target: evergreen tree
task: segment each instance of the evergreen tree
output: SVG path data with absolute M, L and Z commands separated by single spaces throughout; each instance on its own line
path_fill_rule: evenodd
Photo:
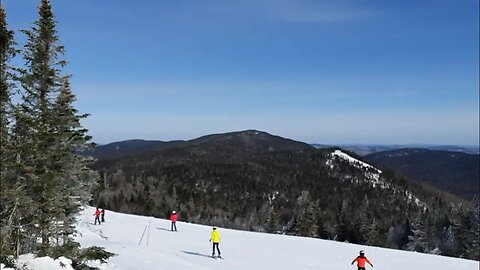
M 422 218 L 421 219 L 420 215 L 410 224 L 410 229 L 411 227 L 412 231 L 409 236 L 409 241 L 407 245 L 407 250 L 421 252 L 427 252 L 428 250 L 428 241 L 427 234 L 425 231 L 425 229 Z
M 442 256 L 443 255 L 452 256 L 456 256 L 458 253 L 458 241 L 454 231 L 453 226 L 448 226 L 443 228 L 443 231 L 441 237 L 441 243 L 440 248 Z
M 402 231 L 403 231 L 400 239 L 399 240 L 399 248 L 401 249 L 405 249 L 407 244 L 409 240 L 408 237 L 412 235 L 412 231 L 410 219 L 407 218 L 404 223 L 402 227 Z
M 354 239 L 354 243 L 362 244 L 365 243 L 368 236 L 369 228 L 369 222 L 367 218 L 368 208 L 367 210 L 368 200 L 365 195 L 365 197 L 362 203 L 356 207 L 357 212 L 354 219 L 352 223 L 352 236 Z
M 13 47 L 14 43 L 13 36 L 13 31 L 7 29 L 6 14 L 2 4 L 0 4 L 0 78 L 0 112 L 1 144 L 0 144 L 2 156 L 2 165 L 7 163 L 6 155 L 2 154 L 7 150 L 8 138 L 8 127 L 11 114 L 9 109 L 12 84 L 9 83 L 9 69 L 8 65 L 9 61 L 14 55 L 15 51 Z
M 457 219 L 453 221 L 453 230 L 458 240 L 458 255 L 463 258 L 478 259 L 480 255 L 479 254 L 479 215 L 478 202 L 474 200 L 474 207 L 465 209 L 463 205 L 458 206 L 455 211 L 457 214 Z
M 300 234 L 303 235 L 310 237 L 317 237 L 319 229 L 317 223 L 317 206 L 314 202 L 310 201 L 303 212 L 302 218 L 300 220 Z
M 69 77 L 59 75 L 66 62 L 58 58 L 63 54 L 63 47 L 58 45 L 55 24 L 49 1 L 42 0 L 39 10 L 40 17 L 29 31 L 23 31 L 28 37 L 22 53 L 26 63 L 26 68 L 14 68 L 17 73 L 13 77 L 7 62 L 16 52 L 13 48 L 13 31 L 8 31 L 3 6 L 0 5 L 0 113 L 1 142 L 0 149 L 1 158 L 0 175 L 0 262 L 8 264 L 8 256 L 37 251 L 37 255 L 66 256 L 74 260 L 74 264 L 85 268 L 84 261 L 99 259 L 103 261 L 112 255 L 100 248 L 93 247 L 80 251 L 80 245 L 74 242 L 71 237 L 74 232 L 75 218 L 81 204 L 90 200 L 89 191 L 98 174 L 88 168 L 92 160 L 76 154 L 88 145 L 89 138 L 79 121 L 87 115 L 79 115 L 72 105 L 75 100 L 68 82 Z M 13 86 L 18 86 L 22 100 L 17 104 L 12 104 L 10 98 Z M 37 245 L 40 238 L 42 245 Z
M 350 221 L 350 220 L 344 212 L 337 214 L 337 220 L 335 226 L 336 236 L 335 234 L 334 240 L 345 242 L 343 241 L 350 241 L 351 226 Z
M 11 91 L 8 80 L 8 62 L 12 55 L 11 48 L 13 41 L 13 32 L 7 29 L 6 14 L 2 4 L 0 4 L 0 82 L 0 153 L 2 167 L 0 165 L 0 180 L 3 187 L 8 170 L 12 167 L 9 157 L 11 153 L 9 145 L 10 144 L 8 127 L 9 123 L 9 112 L 8 107 L 9 107 Z M 6 205 L 0 204 L 2 215 L 5 211 Z M 2 187 L 0 191 L 2 195 L 2 203 L 6 198 L 3 194 L 4 191 Z M 2 226 L 4 224 L 2 218 Z
M 9 82 L 9 69 L 8 65 L 10 58 L 14 55 L 13 42 L 13 31 L 7 29 L 6 14 L 2 4 L 0 4 L 0 95 L 0 155 L 1 160 L 0 173 L 0 205 L 0 254 L 4 255 L 13 254 L 12 242 L 13 216 L 17 210 L 14 200 L 14 185 L 12 177 L 13 171 L 13 160 L 12 158 L 14 153 L 10 137 L 9 124 L 11 120 L 11 109 L 10 105 L 11 85 Z
M 265 228 L 266 226 L 266 231 L 270 233 L 274 233 L 277 232 L 279 226 L 278 222 L 278 216 L 273 205 L 269 208 L 267 215 L 266 223 Z
M 473 201 L 473 208 L 470 209 L 469 212 L 470 221 L 472 225 L 470 229 L 470 238 L 466 246 L 465 257 L 471 259 L 476 260 L 480 260 L 480 205 L 477 197 L 475 197 Z
M 316 237 L 318 233 L 318 230 L 316 216 L 316 208 L 315 203 L 311 201 L 311 197 L 309 191 L 302 191 L 301 195 L 297 199 L 297 204 L 295 212 L 296 226 L 295 230 L 299 235 L 311 237 Z
M 87 199 L 84 192 L 89 190 L 90 182 L 95 179 L 95 174 L 87 168 L 88 161 L 75 153 L 85 146 L 89 138 L 80 124 L 80 119 L 87 115 L 79 115 L 72 105 L 75 99 L 68 82 L 69 76 L 61 76 L 61 69 L 67 62 L 61 58 L 64 51 L 63 46 L 58 45 L 59 41 L 56 30 L 56 25 L 49 0 L 42 0 L 39 9 L 39 17 L 30 30 L 23 31 L 27 36 L 27 41 L 24 46 L 23 55 L 26 62 L 26 69 L 21 70 L 21 84 L 23 92 L 23 100 L 17 114 L 16 127 L 17 137 L 21 139 L 21 146 L 31 146 L 19 152 L 21 162 L 31 169 L 32 174 L 26 174 L 27 193 L 35 204 L 34 219 L 37 224 L 35 234 L 42 239 L 39 248 L 40 255 L 48 254 L 52 246 L 51 239 L 57 239 L 56 246 L 66 244 L 69 240 L 68 236 L 73 233 L 74 216 L 79 210 L 80 201 Z
M 322 211 L 318 211 L 317 214 L 317 224 L 318 232 L 317 234 L 319 238 L 324 239 L 330 239 L 331 237 L 330 233 L 327 231 L 326 224 L 328 224 L 325 217 L 324 216 Z
M 64 77 L 63 84 L 57 97 L 53 108 L 56 113 L 54 116 L 56 125 L 54 131 L 57 141 L 54 148 L 57 164 L 57 168 L 56 172 L 62 179 L 63 184 L 61 186 L 57 198 L 59 204 L 65 207 L 56 213 L 61 221 L 57 226 L 61 223 L 61 228 L 56 232 L 61 234 L 64 243 L 69 241 L 68 236 L 74 233 L 75 216 L 80 210 L 80 206 L 91 200 L 91 191 L 98 178 L 98 174 L 90 170 L 88 167 L 92 163 L 93 159 L 75 154 L 89 147 L 88 141 L 90 137 L 86 135 L 87 130 L 81 126 L 80 119 L 87 117 L 87 114 L 79 115 L 77 110 L 72 105 L 75 100 L 75 97 L 70 88 L 68 77 Z
M 7 30 L 6 15 L 3 5 L 0 5 L 0 41 L 1 45 L 0 60 L 0 120 L 1 137 L 0 152 L 1 157 L 0 176 L 0 226 L 1 230 L 0 235 L 0 252 L 3 261 L 3 256 L 12 255 L 17 256 L 22 252 L 21 248 L 26 248 L 25 239 L 28 238 L 28 226 L 32 226 L 30 215 L 31 211 L 31 203 L 25 192 L 26 184 L 24 180 L 23 173 L 28 169 L 19 161 L 18 154 L 21 148 L 16 138 L 14 127 L 16 126 L 15 117 L 17 110 L 10 100 L 15 86 L 13 68 L 9 66 L 9 61 L 17 52 L 14 48 L 15 43 L 13 37 L 13 31 Z
M 382 229 L 380 222 L 375 219 L 373 219 L 368 232 L 368 236 L 366 241 L 367 245 L 379 246 L 383 246 L 385 244 L 386 240 L 385 235 Z
M 22 162 L 33 168 L 34 177 L 27 177 L 28 191 L 37 208 L 35 212 L 35 219 L 38 225 L 36 234 L 41 237 L 43 250 L 47 249 L 50 245 L 50 240 L 54 232 L 54 225 L 59 222 L 58 217 L 57 195 L 62 183 L 57 172 L 58 167 L 56 166 L 59 161 L 55 155 L 54 149 L 56 141 L 53 105 L 55 96 L 58 92 L 60 79 L 59 70 L 64 64 L 64 60 L 59 60 L 59 56 L 63 53 L 63 47 L 57 45 L 58 39 L 55 28 L 55 23 L 49 0 L 42 0 L 39 9 L 39 17 L 30 30 L 23 31 L 28 37 L 22 53 L 28 67 L 21 72 L 21 83 L 23 92 L 23 100 L 19 114 L 23 117 L 17 119 L 17 126 L 21 128 L 26 145 L 27 141 L 31 146 L 30 151 L 33 153 L 23 153 Z

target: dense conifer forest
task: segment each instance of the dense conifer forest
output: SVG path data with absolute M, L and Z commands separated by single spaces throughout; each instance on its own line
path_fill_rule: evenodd
M 298 235 L 447 255 L 478 259 L 478 202 L 474 199 L 475 206 L 445 199 L 440 192 L 429 191 L 390 170 L 385 170 L 380 173 L 375 168 L 359 166 L 332 154 L 337 149 L 314 149 L 307 146 L 302 149 L 284 149 L 277 151 L 272 147 L 267 147 L 269 134 L 252 131 L 225 134 L 206 141 L 191 141 L 166 149 L 129 155 L 118 159 L 101 159 L 93 167 L 102 174 L 94 202 L 112 210 L 167 218 L 170 211 L 177 210 L 181 220 L 247 230 Z

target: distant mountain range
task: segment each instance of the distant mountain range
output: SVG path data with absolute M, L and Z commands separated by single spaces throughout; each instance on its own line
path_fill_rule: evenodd
M 183 140 L 167 141 L 130 140 L 97 146 L 94 151 L 86 153 L 98 159 L 100 163 L 105 163 L 106 161 L 131 157 L 137 159 L 141 156 L 145 158 L 154 158 L 158 153 L 169 154 L 176 156 L 196 154 L 210 156 L 217 156 L 246 154 L 281 151 L 287 151 L 341 148 L 354 153 L 377 165 L 392 169 L 416 181 L 429 184 L 439 189 L 456 195 L 462 198 L 469 199 L 479 194 L 479 162 L 478 147 L 473 147 L 446 145 L 441 146 L 430 145 L 425 148 L 401 148 L 403 145 L 348 145 L 336 146 L 316 144 L 311 145 L 301 142 L 272 135 L 265 132 L 254 130 L 247 130 L 220 134 L 211 134 L 187 141 Z
M 317 148 L 308 144 L 254 130 L 208 135 L 193 140 L 168 142 L 133 140 L 98 146 L 91 154 L 99 160 L 93 166 L 101 175 L 94 197 L 95 205 L 118 211 L 166 218 L 171 210 L 177 210 L 185 221 L 256 231 L 263 231 L 323 238 L 356 243 L 422 251 L 440 250 L 443 255 L 464 256 L 464 251 L 451 249 L 447 242 L 442 242 L 442 232 L 449 230 L 450 219 L 470 221 L 460 216 L 467 212 L 456 212 L 451 209 L 458 200 L 455 196 L 446 196 L 434 187 L 425 188 L 421 185 L 387 168 L 373 166 L 357 154 L 338 148 Z M 416 232 L 415 226 L 439 219 L 443 221 L 423 229 L 429 236 L 428 248 L 422 248 L 423 243 L 413 243 L 410 236 Z M 472 164 L 459 162 L 457 169 L 467 171 Z M 436 156 L 426 156 L 426 164 L 433 162 Z M 444 169 L 450 165 L 447 161 L 442 165 Z M 426 214 L 425 209 L 435 209 Z
M 189 151 L 195 151 L 196 148 L 199 151 L 213 151 L 219 148 L 223 151 L 230 149 L 242 152 L 263 152 L 274 151 L 291 150 L 314 149 L 314 147 L 308 144 L 272 135 L 265 132 L 253 130 L 247 130 L 245 131 L 233 132 L 221 134 L 215 134 L 203 136 L 198 138 L 186 141 L 182 140 L 170 141 L 166 142 L 162 141 L 130 140 L 101 145 L 97 146 L 95 150 L 85 153 L 101 160 L 110 159 L 117 159 L 125 156 L 142 154 L 143 153 L 150 153 L 168 149 L 177 148 L 185 149 L 190 146 Z
M 356 144 L 334 145 L 313 144 L 311 145 L 317 148 L 341 147 L 341 148 L 355 153 L 361 156 L 363 156 L 374 153 L 399 149 L 410 148 L 419 148 L 431 150 L 437 150 L 457 152 L 461 152 L 471 154 L 480 154 L 480 146 L 468 146 L 446 145 L 423 145 L 419 144 L 399 145 L 372 145 Z
M 354 153 L 358 155 L 363 156 L 379 152 L 408 148 L 419 148 L 431 150 L 436 150 L 457 152 L 461 152 L 469 154 L 480 154 L 479 146 L 432 145 L 370 145 L 356 144 L 342 145 L 308 144 L 271 135 L 274 139 L 269 144 L 265 143 L 269 134 L 265 132 L 253 130 L 242 131 L 229 133 L 232 136 L 237 136 L 237 139 L 242 139 L 247 149 L 249 148 L 248 144 L 257 146 L 259 150 L 273 150 L 275 151 L 289 149 L 309 149 L 313 147 L 318 149 L 327 148 L 341 148 Z M 221 137 L 223 134 L 213 134 L 190 140 L 159 141 L 155 140 L 143 140 L 139 139 L 116 142 L 103 145 L 98 145 L 94 151 L 89 151 L 83 154 L 88 154 L 100 159 L 114 159 L 129 155 L 163 150 L 165 149 L 197 144 L 210 140 Z M 284 144 L 284 140 L 288 140 L 288 144 Z M 243 133 L 249 136 L 239 136 Z M 252 144 L 255 140 L 259 144 Z M 260 143 L 263 139 L 264 143 Z M 218 142 L 224 146 L 222 142 Z
M 131 140 L 116 142 L 104 145 L 98 145 L 95 149 L 91 151 L 87 151 L 81 154 L 90 155 L 98 159 L 115 159 L 130 155 L 134 155 L 147 152 L 160 150 L 165 149 L 170 147 L 174 147 L 179 144 L 183 143 L 183 141 L 175 141 L 165 142 L 161 141 L 141 140 L 137 139 L 135 140 Z
M 417 148 L 406 148 L 374 153 L 364 156 L 365 160 L 377 165 L 387 167 L 395 170 L 418 181 L 427 183 L 440 189 L 451 193 L 466 199 L 471 199 L 475 196 L 479 196 L 480 176 L 480 159 L 478 154 L 468 154 L 460 152 L 437 150 L 432 150 Z

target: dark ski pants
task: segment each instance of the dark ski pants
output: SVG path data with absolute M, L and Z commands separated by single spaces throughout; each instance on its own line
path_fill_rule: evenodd
M 364 267 L 358 267 L 358 270 L 366 270 L 366 268 Z
M 171 227 L 171 231 L 177 231 L 176 222 L 172 222 Z
M 96 225 L 97 224 L 97 220 L 99 225 L 101 225 L 100 218 L 98 215 L 96 218 L 95 216 L 95 221 L 94 225 Z
M 104 222 L 105 222 L 105 216 L 103 213 L 101 216 L 101 221 Z
M 212 256 L 216 255 L 215 254 L 215 246 L 218 252 L 219 257 L 221 254 L 221 253 L 219 249 L 219 243 L 215 243 L 214 241 L 213 245 Z

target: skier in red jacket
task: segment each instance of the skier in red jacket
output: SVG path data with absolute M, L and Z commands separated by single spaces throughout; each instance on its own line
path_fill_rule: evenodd
M 171 216 L 170 214 L 170 219 L 172 223 L 171 224 L 171 231 L 177 231 L 176 223 L 177 219 L 177 216 L 176 211 L 172 211 Z
M 94 225 L 98 224 L 97 223 L 98 220 L 99 225 L 101 225 L 100 216 L 101 212 L 97 206 L 95 213 L 93 214 L 95 217 L 95 221 Z
M 373 264 L 365 257 L 365 253 L 362 249 L 359 253 L 360 255 L 353 260 L 351 264 L 353 265 L 356 261 L 357 263 L 358 270 L 365 270 L 365 264 L 367 263 L 371 265 L 372 268 L 373 266 Z

